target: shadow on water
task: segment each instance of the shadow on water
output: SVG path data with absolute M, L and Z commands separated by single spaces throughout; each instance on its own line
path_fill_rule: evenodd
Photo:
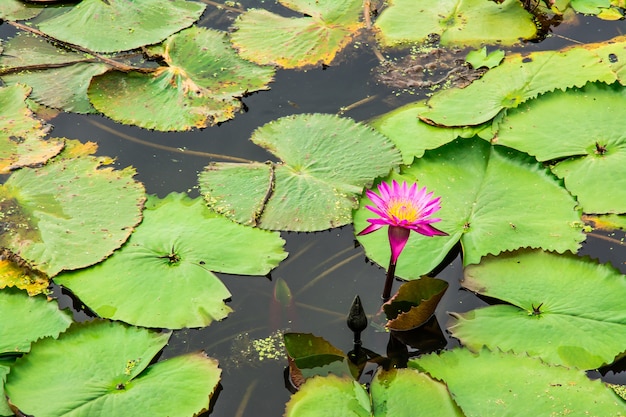
M 202 329 L 188 329 L 176 331 L 160 360 L 186 352 L 201 350 L 218 359 L 223 370 L 219 393 L 214 399 L 211 417 L 281 416 L 291 393 L 285 388 L 284 375 L 286 360 L 279 346 L 281 331 L 312 333 L 322 337 L 346 352 L 352 348 L 352 332 L 346 327 L 346 316 L 357 293 L 370 319 L 378 312 L 381 304 L 380 295 L 385 275 L 383 269 L 368 262 L 361 247 L 355 247 L 353 228 L 348 226 L 324 232 L 303 234 L 283 233 L 290 258 L 273 271 L 270 278 L 227 275 L 220 276 L 233 295 L 230 304 L 234 311 L 226 320 Z M 270 90 L 253 94 L 243 99 L 247 109 L 233 120 L 216 127 L 185 133 L 160 133 L 116 124 L 103 117 L 62 114 L 50 122 L 54 125 L 53 135 L 98 142 L 99 154 L 115 157 L 119 167 L 133 166 L 137 168 L 137 179 L 145 184 L 148 192 L 162 196 L 174 191 L 187 191 L 196 196 L 197 175 L 210 162 L 234 158 L 262 161 L 275 158 L 248 140 L 255 128 L 280 117 L 300 113 L 338 113 L 342 108 L 351 107 L 344 115 L 359 120 L 366 120 L 416 98 L 411 94 L 402 95 L 376 83 L 371 73 L 379 63 L 373 52 L 363 45 L 359 49 L 351 47 L 339 65 L 302 71 L 278 71 Z M 548 36 L 542 43 L 526 46 L 533 49 L 554 49 L 573 44 L 573 40 L 588 42 L 605 40 L 620 34 L 620 24 L 606 24 L 594 18 L 580 17 L 576 25 L 556 27 L 557 36 Z M 436 323 L 444 330 L 449 317 L 447 311 L 462 312 L 487 304 L 458 285 L 462 274 L 461 260 L 457 258 L 437 276 L 450 284 L 436 312 Z M 624 248 L 619 235 L 615 241 L 602 238 L 587 239 L 583 252 L 626 271 Z M 361 335 L 364 346 L 375 352 L 386 352 L 390 334 L 370 325 Z M 288 284 L 294 299 L 294 308 L 286 309 L 273 306 L 273 287 L 279 277 Z M 624 361 L 603 372 L 609 380 L 623 382 Z M 254 340 L 263 340 L 270 348 L 265 354 L 251 348 Z M 447 338 L 447 348 L 458 344 L 453 338 Z M 3 37 L 12 30 L 2 25 Z M 72 303 L 65 297 L 61 297 L 61 303 Z

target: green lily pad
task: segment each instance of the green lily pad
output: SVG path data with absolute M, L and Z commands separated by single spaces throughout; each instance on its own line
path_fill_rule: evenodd
M 581 218 L 574 199 L 551 173 L 532 158 L 515 150 L 491 145 L 483 140 L 475 138 L 457 140 L 437 149 L 425 153 L 424 157 L 416 160 L 412 165 L 401 170 L 400 174 L 392 174 L 387 180 L 414 182 L 441 197 L 441 209 L 436 215 L 443 220 L 435 225 L 450 236 L 429 237 L 412 233 L 398 261 L 396 275 L 408 279 L 415 279 L 432 271 L 460 239 L 462 245 L 465 265 L 478 263 L 482 256 L 523 247 L 539 247 L 561 253 L 567 250 L 576 251 L 584 239 Z M 390 249 L 387 234 L 383 231 L 357 237 L 370 259 L 381 265 L 387 266 L 390 258 Z M 373 214 L 363 206 L 372 203 L 363 195 L 359 208 L 354 215 L 355 231 L 359 232 L 369 224 L 365 221 Z
M 478 265 L 471 265 L 466 268 L 462 286 L 487 296 L 501 299 L 513 305 L 497 305 L 474 310 L 461 314 L 454 314 L 456 321 L 449 331 L 465 345 L 474 350 L 478 350 L 484 345 L 489 348 L 528 354 L 539 357 L 546 362 L 587 369 L 593 369 L 612 362 L 623 351 L 626 344 L 626 312 L 623 308 L 623 301 L 626 296 L 626 277 L 610 265 L 602 264 L 570 254 L 559 255 L 540 251 L 521 251 L 486 258 Z M 563 288 L 567 288 L 567 296 L 563 294 Z
M 487 47 L 484 47 L 479 50 L 474 50 L 469 52 L 466 57 L 466 61 L 474 68 L 479 68 L 484 67 L 489 68 L 493 68 L 499 65 L 502 61 L 506 53 L 502 50 L 496 50 L 491 52 L 487 55 Z
M 422 157 L 425 151 L 437 148 L 459 137 L 473 137 L 484 126 L 473 127 L 449 128 L 432 126 L 418 119 L 419 114 L 428 109 L 424 99 L 401 107 L 378 117 L 368 123 L 390 139 L 401 152 L 403 159 L 403 164 L 410 165 L 415 157 Z
M 8 68 L 20 68 L 24 66 L 24 70 L 3 75 L 1 79 L 9 85 L 25 84 L 33 88 L 30 98 L 46 106 L 72 112 L 83 113 L 90 113 L 95 112 L 87 97 L 87 88 L 93 76 L 104 73 L 109 67 L 97 61 L 90 55 L 60 48 L 41 38 L 25 33 L 19 33 L 5 44 L 5 52 L 0 58 L 0 66 Z
M 10 371 L 10 367 L 14 363 L 15 358 L 0 358 L 0 383 L 2 384 L 2 388 L 0 391 L 0 416 L 7 417 L 11 417 L 15 415 L 8 404 L 4 390 L 4 386 L 6 381 L 6 377 Z
M 41 121 L 35 118 L 25 102 L 30 93 L 31 89 L 23 85 L 16 85 L 8 87 L 0 88 L 0 174 L 6 174 L 15 169 L 26 166 L 32 166 L 45 163 L 49 159 L 58 154 L 63 148 L 64 144 L 62 140 L 42 140 L 49 128 Z
M 84 324 L 75 324 L 57 340 L 45 339 L 34 344 L 30 353 L 17 360 L 7 379 L 6 390 L 11 402 L 26 414 L 42 417 L 68 415 L 98 415 L 119 416 L 123 415 L 184 416 L 196 415 L 208 408 L 210 399 L 219 381 L 221 372 L 216 361 L 200 353 L 187 354 L 149 365 L 153 358 L 168 342 L 170 333 L 152 331 L 112 322 L 95 321 Z
M 232 42 L 243 58 L 264 65 L 268 64 L 288 68 L 295 68 L 321 64 L 330 65 L 338 52 L 344 48 L 364 25 L 359 21 L 363 11 L 362 0 L 322 0 L 313 2 L 309 0 L 279 0 L 280 3 L 304 15 L 304 17 L 289 18 L 261 9 L 251 9 L 239 16 L 235 23 L 236 30 L 231 37 Z
M 84 156 L 70 159 L 59 157 L 39 169 L 23 168 L 13 173 L 0 188 L 0 205 L 3 213 L 4 233 L 0 234 L 0 244 L 28 262 L 30 266 L 52 277 L 61 271 L 85 267 L 98 262 L 108 256 L 125 241 L 140 220 L 145 191 L 141 184 L 133 180 L 135 172 L 131 167 L 120 171 L 105 166 L 113 161 L 103 157 Z
M 42 7 L 36 7 L 33 5 L 26 5 L 23 1 L 17 0 L 3 0 L 0 4 L 0 18 L 4 20 L 8 20 L 12 21 L 17 20 L 27 20 L 32 18 L 38 15 L 42 11 Z
M 516 44 L 522 39 L 531 39 L 536 35 L 537 29 L 531 14 L 524 10 L 520 2 L 513 0 L 505 0 L 501 2 L 490 2 L 479 0 L 433 0 L 421 1 L 417 6 L 413 0 L 393 0 L 376 21 L 375 27 L 379 29 L 381 43 L 385 46 L 397 46 L 424 42 L 432 33 L 440 36 L 442 45 L 470 46 L 480 46 L 486 43 L 495 43 L 509 45 Z
M 626 406 L 623 400 L 599 380 L 589 380 L 584 371 L 546 364 L 537 359 L 526 356 L 483 350 L 477 354 L 473 353 L 466 349 L 456 349 L 449 351 L 445 351 L 441 355 L 431 354 L 409 362 L 409 366 L 418 368 L 446 384 L 455 401 L 467 417 L 497 417 L 558 416 L 595 416 L 599 417 L 622 416 L 626 413 Z
M 371 384 L 370 389 L 373 405 L 373 417 L 426 417 L 430 416 L 447 417 L 465 417 L 451 397 L 445 385 L 432 379 L 427 375 L 411 369 L 393 369 L 389 371 L 379 370 Z
M 369 396 L 366 390 L 356 381 L 351 377 L 341 377 L 331 374 L 325 377 L 317 376 L 307 380 L 298 392 L 292 396 L 286 406 L 285 417 L 317 417 L 322 416 L 371 417 L 371 409 Z
M 240 97 L 250 92 L 266 89 L 274 74 L 274 69 L 270 67 L 261 67 L 240 58 L 230 46 L 225 33 L 218 31 L 194 26 L 172 36 L 160 45 L 148 49 L 154 57 L 160 57 L 165 64 L 151 73 L 111 71 L 93 78 L 88 90 L 89 99 L 95 108 L 114 120 L 119 122 L 162 131 L 181 131 L 209 126 L 232 118 L 241 107 Z
M 275 120 L 257 129 L 250 140 L 271 152 L 283 161 L 279 163 L 255 163 L 249 164 L 215 163 L 208 166 L 199 176 L 201 191 L 211 208 L 238 222 L 272 230 L 319 231 L 351 223 L 351 210 L 357 206 L 357 199 L 363 187 L 378 176 L 385 175 L 400 163 L 400 155 L 389 140 L 377 132 L 350 119 L 324 114 L 301 114 Z
M 24 353 L 29 351 L 32 343 L 41 338 L 48 337 L 56 338 L 62 332 L 68 328 L 72 322 L 72 315 L 67 310 L 59 310 L 56 300 L 48 301 L 45 296 L 30 297 L 26 292 L 13 289 L 3 289 L 0 293 L 0 316 L 3 317 L 2 336 L 0 340 L 0 355 Z
M 191 199 L 184 194 L 172 193 L 162 200 L 152 196 L 148 199 L 143 220 L 125 245 L 104 262 L 91 268 L 65 273 L 55 278 L 55 282 L 68 288 L 101 317 L 114 319 L 141 326 L 167 328 L 202 327 L 225 317 L 232 311 L 223 301 L 232 295 L 212 271 L 235 274 L 265 275 L 288 255 L 282 249 L 284 242 L 278 234 L 239 225 L 207 209 L 202 198 Z
M 513 54 L 506 56 L 500 65 L 488 71 L 483 77 L 462 89 L 449 89 L 438 92 L 427 102 L 430 109 L 419 113 L 422 119 L 437 125 L 454 126 L 477 125 L 486 122 L 494 117 L 503 109 L 514 108 L 527 100 L 549 91 L 585 85 L 588 81 L 599 81 L 609 83 L 619 80 L 622 84 L 626 84 L 626 37 L 622 36 L 605 42 L 566 48 L 559 51 L 542 51 L 525 54 Z M 563 68 L 574 68 L 578 71 L 563 71 Z
M 46 20 L 38 22 L 38 28 L 48 35 L 59 40 L 84 47 L 96 52 L 115 52 L 134 49 L 146 45 L 154 44 L 191 25 L 201 16 L 206 6 L 199 2 L 183 0 L 170 0 L 166 2 L 159 0 L 135 0 L 131 2 L 124 0 L 85 0 L 70 8 L 64 8 L 47 16 Z
M 382 307 L 388 320 L 387 326 L 390 330 L 401 331 L 414 329 L 424 324 L 433 315 L 438 304 L 448 287 L 448 282 L 439 279 L 423 276 L 418 280 L 412 281 L 402 284 L 397 292 L 391 299 L 384 303 Z
M 512 147 L 536 156 L 539 161 L 561 160 L 552 167 L 552 171 L 564 180 L 566 188 L 577 197 L 585 213 L 626 213 L 626 134 L 626 111 L 624 107 L 626 89 L 620 85 L 589 84 L 583 88 L 547 93 L 508 112 L 499 126 L 497 140 L 499 144 Z M 560 124 L 558 129 L 554 131 L 555 121 L 566 118 L 567 123 Z

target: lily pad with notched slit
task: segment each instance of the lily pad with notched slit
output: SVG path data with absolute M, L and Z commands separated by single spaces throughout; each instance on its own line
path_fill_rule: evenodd
M 71 158 L 71 152 L 82 147 L 71 146 L 41 168 L 22 168 L 14 172 L 0 188 L 1 221 L 3 232 L 0 236 L 0 244 L 27 262 L 33 268 L 53 277 L 61 271 L 85 267 L 98 262 L 107 257 L 125 241 L 141 218 L 141 209 L 145 198 L 143 185 L 133 180 L 134 169 L 115 170 L 107 165 L 113 162 L 110 158 L 85 155 Z
M 101 317 L 114 319 L 141 326 L 166 328 L 203 327 L 216 320 L 221 320 L 232 311 L 224 302 L 232 294 L 213 272 L 252 275 L 265 275 L 287 255 L 283 248 L 284 242 L 277 233 L 252 228 L 237 224 L 209 210 L 201 198 L 191 199 L 184 194 L 172 193 L 165 198 L 149 197 L 142 222 L 125 245 L 104 262 L 87 269 L 65 273 L 55 278 L 55 282 L 68 288 Z
M 105 0 L 82 0 L 79 4 L 57 9 L 52 9 L 43 15 L 46 19 L 38 21 L 38 28 L 47 35 L 62 41 L 78 45 L 96 52 L 119 52 L 157 43 L 171 35 L 193 24 L 202 14 L 206 6 L 200 2 L 184 0 Z
M 147 49 L 154 58 L 159 57 L 165 65 L 150 73 L 111 71 L 93 78 L 88 90 L 89 99 L 95 108 L 114 120 L 119 122 L 162 131 L 180 131 L 210 126 L 232 118 L 242 106 L 240 98 L 250 92 L 266 89 L 273 78 L 274 68 L 258 66 L 239 57 L 231 47 L 224 32 L 197 27 L 192 27 L 174 35 L 159 45 Z
M 168 342 L 171 333 L 126 326 L 120 322 L 97 321 L 75 324 L 56 340 L 49 338 L 34 343 L 31 352 L 16 361 L 7 377 L 6 390 L 11 402 L 25 414 L 43 417 L 57 417 L 63 415 L 104 415 L 108 416 L 141 415 L 180 417 L 198 415 L 209 408 L 209 402 L 219 381 L 221 372 L 217 365 L 217 361 L 200 352 L 189 353 L 152 364 L 153 358 Z
M 199 176 L 201 191 L 210 206 L 217 211 L 238 222 L 273 230 L 312 231 L 324 230 L 350 223 L 352 209 L 357 207 L 357 199 L 363 187 L 378 176 L 385 175 L 400 163 L 400 155 L 389 140 L 374 130 L 350 119 L 324 114 L 302 114 L 278 119 L 259 128 L 253 133 L 251 140 L 276 155 L 283 162 L 275 163 L 253 163 L 249 164 L 215 163 L 208 166 Z
M 296 68 L 321 64 L 329 65 L 338 53 L 351 41 L 356 32 L 364 26 L 360 21 L 363 10 L 363 2 L 359 0 L 280 0 L 280 3 L 301 13 L 305 17 L 284 17 L 262 9 L 251 9 L 241 15 L 235 22 L 236 31 L 231 36 L 232 42 L 243 58 L 264 65 L 270 64 L 288 68 Z

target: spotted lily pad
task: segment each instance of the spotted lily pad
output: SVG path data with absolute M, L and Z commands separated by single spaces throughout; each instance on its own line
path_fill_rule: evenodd
M 520 39 L 529 39 L 534 37 L 537 31 L 532 15 L 524 10 L 520 2 L 515 0 L 505 0 L 501 2 L 477 0 L 434 0 L 420 1 L 418 5 L 412 0 L 393 0 L 376 21 L 375 27 L 379 29 L 381 43 L 386 46 L 396 46 L 424 42 L 431 34 L 440 35 L 442 45 L 479 46 L 486 43 L 495 43 L 511 45 L 518 43 Z
M 6 390 L 11 402 L 25 414 L 43 417 L 67 415 L 96 415 L 119 416 L 123 415 L 182 416 L 197 415 L 208 409 L 210 399 L 219 381 L 221 372 L 215 360 L 207 357 L 201 352 L 179 356 L 150 365 L 153 358 L 168 342 L 171 333 L 151 331 L 114 322 L 95 321 L 89 323 L 75 324 L 57 340 L 44 339 L 34 344 L 30 353 L 17 360 L 12 367 L 7 379 Z
M 236 274 L 265 275 L 287 255 L 282 248 L 284 241 L 275 233 L 246 227 L 235 223 L 207 209 L 202 198 L 192 199 L 183 194 L 172 193 L 162 200 L 150 196 L 144 211 L 144 219 L 125 245 L 104 262 L 91 268 L 60 274 L 54 281 L 68 288 L 101 317 L 114 319 L 141 326 L 168 328 L 203 327 L 216 320 L 221 320 L 232 311 L 223 301 L 230 298 L 230 292 L 212 271 Z
M 99 62 L 92 56 L 56 46 L 40 37 L 24 33 L 20 33 L 5 43 L 5 53 L 0 56 L 0 66 L 10 69 L 23 68 L 22 71 L 10 72 L 1 77 L 10 86 L 18 83 L 27 85 L 33 88 L 30 98 L 46 106 L 72 112 L 83 113 L 95 112 L 87 97 L 87 91 L 91 78 L 104 72 L 109 68 L 106 64 Z
M 85 267 L 100 261 L 109 255 L 125 241 L 140 220 L 145 191 L 142 185 L 133 180 L 135 172 L 132 168 L 117 170 L 104 166 L 112 162 L 109 158 L 88 156 L 65 158 L 62 154 L 41 168 L 23 168 L 13 173 L 0 188 L 0 202 L 3 232 L 0 236 L 0 244 L 30 264 L 32 268 L 53 276 L 61 271 Z
M 24 265 L 21 259 L 18 260 L 14 255 L 14 261 L 7 259 L 12 255 L 5 250 L 3 256 L 0 256 L 0 290 L 11 286 L 26 291 L 29 295 L 33 296 L 38 294 L 47 293 L 50 282 L 46 275 L 32 270 Z
M 581 87 L 589 81 L 599 81 L 611 83 L 617 80 L 626 86 L 626 37 L 622 36 L 606 42 L 565 48 L 559 51 L 542 51 L 525 54 L 513 54 L 506 56 L 500 65 L 490 70 L 480 79 L 462 89 L 449 89 L 438 92 L 427 102 L 430 109 L 420 113 L 421 118 L 437 125 L 452 126 L 478 125 L 491 119 L 503 109 L 514 108 L 527 100 L 549 91 L 574 87 Z M 578 71 L 563 71 L 563 68 L 574 68 Z
M 585 236 L 581 229 L 583 225 L 576 201 L 549 171 L 527 155 L 515 150 L 500 146 L 493 146 L 479 138 L 457 140 L 434 150 L 428 151 L 410 166 L 401 170 L 400 175 L 394 173 L 384 181 L 414 182 L 441 197 L 441 209 L 436 215 L 442 219 L 436 226 L 450 236 L 429 237 L 412 233 L 398 261 L 396 274 L 403 278 L 414 279 L 426 274 L 436 267 L 459 240 L 462 244 L 465 265 L 479 262 L 482 256 L 523 247 L 539 247 L 560 252 L 567 250 L 576 251 Z M 387 233 L 383 231 L 357 237 L 369 258 L 381 265 L 387 265 L 391 256 Z M 368 225 L 366 219 L 373 215 L 365 206 L 372 203 L 363 195 L 359 208 L 354 215 L 355 231 L 359 232 Z
M 154 58 L 160 57 L 165 64 L 151 73 L 111 71 L 94 78 L 88 90 L 88 96 L 94 107 L 109 117 L 119 122 L 162 131 L 181 131 L 209 126 L 232 118 L 242 105 L 239 99 L 249 92 L 266 89 L 274 74 L 274 68 L 262 67 L 241 59 L 230 46 L 225 33 L 195 26 L 174 35 L 161 44 L 148 49 Z
M 626 415 L 626 406 L 624 401 L 599 380 L 589 380 L 583 370 L 547 365 L 540 360 L 526 356 L 500 352 L 492 352 L 484 348 L 478 353 L 473 353 L 466 349 L 455 349 L 439 354 L 429 354 L 409 362 L 409 366 L 417 368 L 428 373 L 434 378 L 446 384 L 449 391 L 466 417 L 496 417 L 509 416 L 514 417 L 537 416 L 589 416 L 616 417 Z
M 626 118 L 624 103 L 626 89 L 620 85 L 590 84 L 582 88 L 547 93 L 508 112 L 499 126 L 496 141 L 501 144 L 521 150 L 537 157 L 539 161 L 559 160 L 552 168 L 553 172 L 564 179 L 566 188 L 577 197 L 586 213 L 626 213 Z M 558 120 L 567 120 L 567 123 L 559 123 L 559 129 L 553 129 Z
M 456 320 L 450 331 L 466 346 L 477 351 L 484 345 L 490 348 L 527 354 L 539 357 L 546 362 L 587 369 L 593 369 L 612 362 L 616 356 L 622 353 L 626 344 L 626 313 L 623 308 L 623 301 L 626 296 L 626 277 L 610 265 L 602 264 L 570 254 L 560 255 L 539 251 L 521 251 L 483 259 L 479 265 L 471 265 L 466 268 L 462 286 L 487 296 L 503 300 L 509 304 L 497 305 L 473 310 L 463 314 L 455 314 Z M 567 296 L 563 296 L 563 288 L 567 288 Z
M 363 10 L 363 2 L 359 0 L 279 0 L 280 3 L 301 13 L 304 17 L 284 17 L 262 9 L 251 9 L 241 15 L 235 23 L 236 30 L 231 37 L 233 44 L 244 58 L 259 64 L 270 64 L 288 68 L 295 68 L 314 65 L 322 63 L 328 65 L 332 62 L 338 52 L 348 44 L 356 33 L 364 25 L 359 21 Z
M 146 45 L 158 43 L 174 33 L 191 25 L 200 17 L 206 6 L 200 2 L 181 0 L 170 0 L 164 2 L 160 0 L 82 0 L 79 4 L 48 14 L 45 20 L 38 22 L 38 28 L 51 37 L 98 52 L 115 52 L 133 49 Z
M 388 139 L 370 128 L 346 118 L 322 114 L 301 114 L 276 120 L 257 129 L 250 140 L 267 149 L 283 161 L 279 163 L 253 163 L 249 164 L 215 163 L 208 166 L 199 178 L 201 191 L 212 208 L 238 222 L 273 230 L 316 231 L 341 226 L 351 222 L 351 212 L 356 205 L 363 186 L 371 182 L 376 176 L 385 175 L 400 162 L 400 155 Z

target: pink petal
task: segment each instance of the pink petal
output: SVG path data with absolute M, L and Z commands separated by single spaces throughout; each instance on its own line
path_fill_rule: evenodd
M 373 232 L 383 227 L 383 225 L 381 224 L 372 224 L 357 234 L 359 236 L 365 235 Z

